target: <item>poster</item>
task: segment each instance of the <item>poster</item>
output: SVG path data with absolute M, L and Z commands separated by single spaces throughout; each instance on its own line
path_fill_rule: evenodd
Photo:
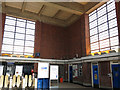
M 18 76 L 18 75 L 22 76 L 23 66 L 16 66 L 15 75 Z
M 58 66 L 56 65 L 51 65 L 50 68 L 50 80 L 58 80 Z
M 3 67 L 4 66 L 0 65 L 0 76 L 3 75 Z
M 73 65 L 73 78 L 77 78 L 78 76 L 78 70 L 77 65 Z
M 38 78 L 49 78 L 49 63 L 38 63 Z

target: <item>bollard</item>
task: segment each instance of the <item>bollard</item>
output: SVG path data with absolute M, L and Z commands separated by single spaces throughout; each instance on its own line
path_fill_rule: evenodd
M 28 76 L 26 74 L 25 77 L 25 87 L 27 87 Z
M 3 87 L 4 75 L 1 75 L 0 80 L 0 88 L 2 88 Z
M 30 74 L 29 76 L 29 80 L 28 85 L 30 88 L 32 84 L 32 79 Z
M 13 81 L 12 77 L 12 75 L 10 78 L 9 89 L 13 88 L 12 87 L 12 79 Z
M 6 75 L 5 78 L 4 88 L 8 88 L 8 75 Z
M 16 81 L 16 75 L 14 75 L 13 78 L 12 83 L 12 87 L 15 87 Z
M 17 78 L 17 87 L 20 87 L 20 75 L 18 75 Z
M 35 78 L 35 89 L 37 89 L 37 78 Z

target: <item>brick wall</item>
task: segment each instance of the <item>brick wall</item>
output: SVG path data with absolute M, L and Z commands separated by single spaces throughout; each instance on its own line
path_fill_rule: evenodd
M 1 14 L 0 12 L 0 53 L 1 55 L 2 42 L 3 38 L 4 28 L 5 20 L 6 14 L 1 13 L 3 14 Z
M 65 55 L 66 57 L 68 52 L 67 43 L 67 38 L 68 38 L 66 34 L 67 34 L 66 30 L 64 30 L 64 28 L 56 26 L 43 23 L 40 23 L 38 20 L 36 23 L 35 39 L 35 48 L 34 52 L 40 52 L 40 57 L 43 58 L 50 58 L 61 59 L 65 57 Z
M 112 87 L 111 83 L 111 79 L 112 78 L 108 77 L 108 75 L 110 72 L 110 62 L 108 61 L 103 61 L 105 62 L 101 62 L 97 63 L 99 64 L 99 74 L 100 86 L 108 87 Z

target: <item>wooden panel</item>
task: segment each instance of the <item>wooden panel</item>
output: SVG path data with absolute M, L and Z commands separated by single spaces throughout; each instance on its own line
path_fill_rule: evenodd
M 57 12 L 59 9 L 57 9 L 53 7 L 46 6 L 42 13 L 42 15 L 53 17 Z
M 7 2 L 5 3 L 7 7 L 8 6 L 21 9 L 22 7 L 22 3 L 24 2 Z
M 60 11 L 59 14 L 56 15 L 56 18 L 63 20 L 65 20 L 69 18 L 69 17 L 73 14 L 68 12 L 62 11 Z
M 25 11 L 26 10 L 31 12 L 38 13 L 39 12 L 43 5 L 42 1 L 41 3 L 39 2 L 28 2 L 26 5 Z

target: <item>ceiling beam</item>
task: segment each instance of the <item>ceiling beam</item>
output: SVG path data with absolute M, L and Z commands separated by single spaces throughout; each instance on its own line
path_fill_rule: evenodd
M 60 9 L 61 10 L 63 10 L 77 15 L 80 15 L 84 13 L 84 6 L 78 3 L 74 2 L 46 2 L 45 4 L 48 6 Z
M 2 2 L 2 7 L 5 7 L 6 5 L 6 3 L 4 2 Z
M 40 10 L 38 14 L 38 15 L 42 15 L 41 14 L 46 7 L 44 6 L 46 5 L 42 5 L 42 9 L 41 7 Z
M 20 9 L 14 8 L 7 6 L 5 7 L 3 7 L 2 10 L 3 13 L 10 14 L 11 15 L 20 17 L 34 20 L 37 20 L 44 23 L 51 24 L 59 26 L 65 27 L 66 25 L 65 21 L 60 20 L 55 18 L 52 18 L 47 16 L 41 15 L 39 16 L 38 14 L 32 13 L 28 11 L 26 11 L 22 12 Z
M 58 10 L 52 18 L 56 18 L 56 17 L 61 11 L 62 10 Z
M 27 2 L 23 2 L 22 7 L 22 12 L 24 12 Z

